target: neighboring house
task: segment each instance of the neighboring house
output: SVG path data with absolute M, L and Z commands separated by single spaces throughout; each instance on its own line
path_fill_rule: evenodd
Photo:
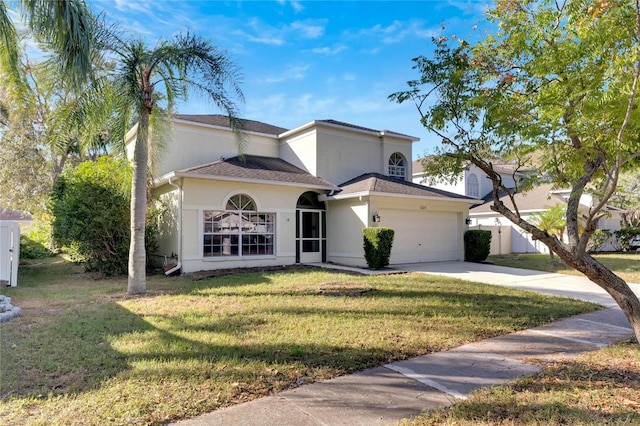
M 7 208 L 0 207 L 0 221 L 9 221 L 16 222 L 23 228 L 29 225 L 33 222 L 33 218 L 27 213 Z
M 453 184 L 442 182 L 436 183 L 435 187 L 470 197 L 481 197 L 480 204 L 470 207 L 468 223 L 470 229 L 486 229 L 492 231 L 491 254 L 528 253 L 549 253 L 548 247 L 539 241 L 532 238 L 531 234 L 527 232 L 490 208 L 493 203 L 492 194 L 492 182 L 481 170 L 471 164 L 457 182 Z M 565 206 L 571 190 L 553 190 L 551 184 L 542 184 L 524 193 L 517 193 L 513 196 L 522 218 L 528 221 L 534 216 L 558 204 Z M 607 206 L 603 209 L 605 213 L 603 217 L 598 220 L 598 228 L 613 231 L 620 229 L 621 215 L 623 210 Z M 525 173 L 516 170 L 515 166 L 510 164 L 500 164 L 493 167 L 500 175 L 504 184 L 509 188 L 514 187 L 516 180 L 525 177 Z M 428 180 L 419 159 L 413 163 L 414 171 L 413 180 L 423 182 Z M 592 204 L 592 197 L 588 195 L 583 195 L 580 200 L 581 208 L 586 212 Z M 509 197 L 506 193 L 499 198 L 507 207 L 514 209 Z M 614 250 L 612 243 L 607 242 L 600 250 Z
M 365 267 L 363 247 L 363 228 L 373 226 L 389 226 L 396 231 L 390 260 L 392 264 L 413 262 L 463 259 L 463 234 L 470 205 L 474 200 L 464 196 L 411 183 L 412 144 L 417 138 L 386 130 L 380 131 L 331 120 L 317 120 L 290 130 L 255 121 L 244 120 L 244 154 L 238 157 L 235 137 L 223 115 L 175 115 L 174 140 L 168 147 L 154 183 L 154 194 L 165 208 L 161 221 L 160 254 L 179 265 L 184 272 L 225 268 L 328 262 Z M 130 130 L 128 151 L 132 151 L 136 127 Z

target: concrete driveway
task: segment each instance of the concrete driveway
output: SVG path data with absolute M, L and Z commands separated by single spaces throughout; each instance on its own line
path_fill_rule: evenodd
M 545 272 L 486 264 L 456 261 L 450 262 L 435 262 L 415 264 L 405 264 L 393 265 L 394 270 L 422 272 L 452 277 L 465 280 L 485 283 L 555 295 L 594 302 L 606 307 L 617 307 L 616 303 L 604 290 L 584 276 L 576 276 Z M 636 295 L 640 296 L 640 284 L 629 284 Z

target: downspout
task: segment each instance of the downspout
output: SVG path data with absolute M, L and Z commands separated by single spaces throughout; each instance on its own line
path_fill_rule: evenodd
M 175 267 L 172 268 L 167 271 L 165 271 L 165 275 L 170 275 L 177 271 L 181 270 L 182 248 L 182 231 L 183 225 L 182 220 L 183 194 L 182 185 L 177 185 L 173 183 L 170 176 L 168 183 L 172 186 L 178 190 L 178 250 L 177 248 L 178 261 Z

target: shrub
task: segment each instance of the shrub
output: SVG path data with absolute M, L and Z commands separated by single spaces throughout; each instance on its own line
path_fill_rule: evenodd
M 52 196 L 53 234 L 58 244 L 72 248 L 71 253 L 77 260 L 83 260 L 87 271 L 100 272 L 106 275 L 120 275 L 126 273 L 128 265 L 129 227 L 129 198 L 127 188 L 130 181 L 130 175 L 126 166 L 108 157 L 101 157 L 96 162 L 90 161 L 82 163 L 74 170 L 60 176 Z
M 626 227 L 621 229 L 614 232 L 618 245 L 622 251 L 627 251 L 629 250 L 633 240 L 640 236 L 640 228 L 634 227 Z
M 491 230 L 467 230 L 464 235 L 464 260 L 471 262 L 481 262 L 487 259 L 490 252 L 491 234 Z
M 611 237 L 612 233 L 609 229 L 596 229 L 593 233 L 590 238 L 590 250 L 596 252 L 600 250 L 602 245 Z
M 76 170 L 63 174 L 60 178 L 52 195 L 53 233 L 56 242 L 64 247 L 75 260 L 85 262 L 85 269 L 89 272 L 99 272 L 108 276 L 127 274 L 130 236 L 130 189 L 131 176 L 129 166 L 109 157 L 102 157 L 95 161 L 82 162 Z M 149 237 L 145 239 L 148 256 L 157 244 L 157 231 L 149 229 Z
M 372 228 L 366 228 L 363 230 L 364 236 L 364 253 L 367 264 L 371 269 L 380 269 L 388 266 L 394 237 L 394 230 L 390 228 L 378 227 L 374 227 Z
M 51 233 L 51 223 L 39 220 L 34 222 L 21 233 L 20 242 L 20 257 L 26 259 L 39 259 L 49 257 L 55 254 L 51 247 L 52 236 Z

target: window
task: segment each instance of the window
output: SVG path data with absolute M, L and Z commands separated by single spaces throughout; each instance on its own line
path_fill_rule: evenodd
M 393 153 L 389 159 L 388 166 L 388 175 L 394 177 L 399 177 L 404 179 L 406 176 L 406 162 L 404 157 L 402 154 L 395 152 L 397 153 Z
M 468 175 L 467 182 L 467 194 L 468 196 L 477 197 L 479 196 L 479 183 L 476 174 L 472 173 Z
M 204 257 L 270 255 L 274 255 L 274 243 L 275 213 L 266 213 L 256 212 L 256 205 L 252 198 L 244 194 L 238 194 L 231 197 L 226 204 L 226 211 L 204 211 L 204 225 L 203 248 Z

